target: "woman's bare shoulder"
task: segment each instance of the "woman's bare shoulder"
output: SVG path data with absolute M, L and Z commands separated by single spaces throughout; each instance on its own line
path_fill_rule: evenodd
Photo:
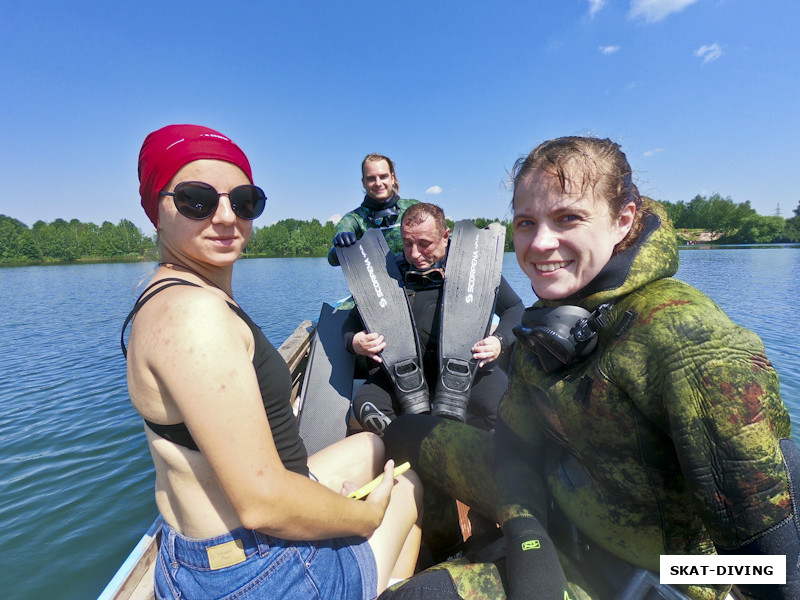
M 151 298 L 139 311 L 131 329 L 131 345 L 149 355 L 154 351 L 163 358 L 170 353 L 165 350 L 193 353 L 201 347 L 205 356 L 233 351 L 243 345 L 247 348 L 252 347 L 252 335 L 247 326 L 232 309 L 230 301 L 223 293 L 213 289 L 188 285 L 176 285 L 160 292 Z

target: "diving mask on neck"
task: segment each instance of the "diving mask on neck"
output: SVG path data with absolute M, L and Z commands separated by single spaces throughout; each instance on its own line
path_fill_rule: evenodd
M 372 213 L 369 218 L 377 227 L 387 227 L 394 224 L 399 213 L 396 205 L 392 205 L 392 206 L 378 210 Z
M 445 272 L 443 268 L 434 267 L 426 270 L 419 270 L 409 269 L 404 275 L 405 283 L 411 286 L 422 288 L 439 287 L 443 284 L 445 277 Z
M 530 351 L 538 357 L 543 369 L 548 373 L 565 366 L 569 366 L 587 357 L 594 349 L 597 343 L 597 331 L 606 326 L 611 307 L 609 303 L 600 306 L 591 313 L 580 307 L 567 305 L 550 308 L 526 309 L 520 325 L 514 327 L 513 331 L 518 340 Z

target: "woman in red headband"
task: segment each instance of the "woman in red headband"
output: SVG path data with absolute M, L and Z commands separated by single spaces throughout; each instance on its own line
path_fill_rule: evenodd
M 391 580 L 412 575 L 421 538 L 418 525 L 421 488 L 413 472 L 394 479 L 380 439 L 372 434 L 355 435 L 308 458 L 289 401 L 291 382 L 286 363 L 232 297 L 232 269 L 251 235 L 253 219 L 263 212 L 266 196 L 254 185 L 250 165 L 242 150 L 227 137 L 211 129 L 193 125 L 171 125 L 147 135 L 139 157 L 140 195 L 145 212 L 157 228 L 163 262 L 128 318 L 133 319 L 127 352 L 128 386 L 132 403 L 144 420 L 146 434 L 156 471 L 156 501 L 165 522 L 155 578 L 156 597 L 250 598 L 374 598 Z M 383 471 L 387 477 L 364 501 L 349 499 L 345 494 Z

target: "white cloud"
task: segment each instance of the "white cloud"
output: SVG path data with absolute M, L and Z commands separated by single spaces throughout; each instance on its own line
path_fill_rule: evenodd
M 642 155 L 646 157 L 652 156 L 658 153 L 663 152 L 666 150 L 662 148 L 654 148 L 656 149 L 645 151 Z
M 341 214 L 335 214 L 328 217 L 327 221 L 331 221 L 334 225 L 338 223 L 341 220 L 342 216 Z
M 620 46 L 600 46 L 599 49 L 600 52 L 605 55 L 610 55 L 615 53 L 619 51 L 620 50 Z
M 723 53 L 722 49 L 717 42 L 710 45 L 704 45 L 695 51 L 695 56 L 702 57 L 702 64 L 704 64 L 717 60 Z
M 641 18 L 647 23 L 653 23 L 661 20 L 673 13 L 681 11 L 688 6 L 697 2 L 699 0 L 631 0 L 630 16 L 632 19 Z
M 440 186 L 432 186 L 425 191 L 426 194 L 433 194 L 433 195 L 437 194 L 441 194 L 443 190 Z
M 589 5 L 590 7 L 589 12 L 589 16 L 592 17 L 604 7 L 606 3 L 606 0 L 589 0 Z

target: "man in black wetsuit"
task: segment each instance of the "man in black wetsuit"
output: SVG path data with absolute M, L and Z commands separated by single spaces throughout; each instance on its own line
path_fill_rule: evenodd
M 403 256 L 397 256 L 398 266 L 404 278 L 404 286 L 413 315 L 423 356 L 422 362 L 429 389 L 433 392 L 438 379 L 439 359 L 439 336 L 441 317 L 441 300 L 450 234 L 442 208 L 428 203 L 418 203 L 407 208 L 402 218 L 401 229 Z M 501 320 L 493 334 L 476 342 L 472 349 L 473 358 L 480 363 L 472 386 L 467 419 L 468 423 L 485 430 L 493 429 L 498 405 L 507 385 L 506 373 L 495 362 L 507 348 L 509 341 L 513 339 L 512 327 L 520 322 L 524 307 L 520 299 L 503 277 L 499 290 L 495 311 Z M 365 429 L 381 434 L 387 425 L 401 413 L 390 378 L 382 369 L 374 369 L 353 400 L 353 415 Z M 366 333 L 356 309 L 343 327 L 345 345 L 350 352 L 367 357 L 378 363 L 382 360 L 378 354 L 387 346 L 380 332 Z

